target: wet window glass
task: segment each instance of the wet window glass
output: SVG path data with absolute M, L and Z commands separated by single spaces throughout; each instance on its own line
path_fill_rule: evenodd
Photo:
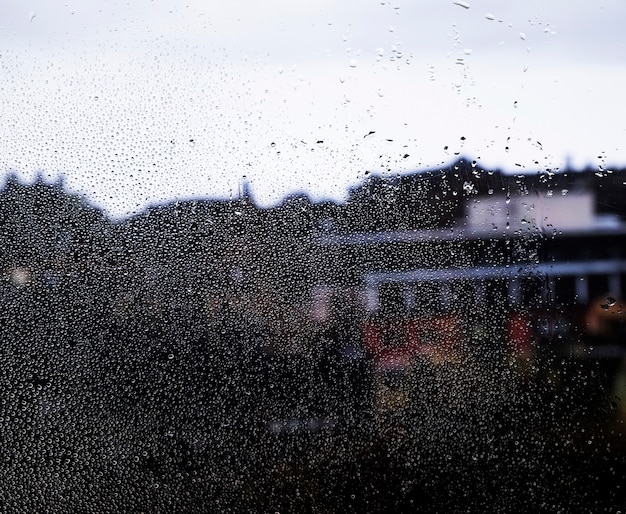
M 621 36 L 626 7 L 619 2 L 367 1 L 240 1 L 33 2 L 0 2 L 0 428 L 1 504 L 7 512 L 574 512 L 619 512 L 626 504 L 626 313 L 626 271 L 625 48 Z

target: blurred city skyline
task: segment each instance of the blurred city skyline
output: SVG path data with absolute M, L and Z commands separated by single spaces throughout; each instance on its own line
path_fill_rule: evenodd
M 0 173 L 18 172 L 27 182 L 40 173 L 51 181 L 63 174 L 69 189 L 82 194 L 113 217 L 124 217 L 175 199 L 236 197 L 244 179 L 261 205 L 275 205 L 288 194 L 305 191 L 312 199 L 344 200 L 350 187 L 361 182 L 368 172 L 401 174 L 449 165 L 460 156 L 477 159 L 484 168 L 518 172 L 540 172 L 548 169 L 621 166 L 626 110 L 620 87 L 626 77 L 623 65 L 626 50 L 618 35 L 626 7 L 619 2 L 417 2 L 276 2 L 270 4 L 201 2 L 141 2 L 128 5 L 68 2 L 61 7 L 37 1 L 24 7 L 2 2 L 0 107 L 4 115 L 0 137 L 4 150 Z

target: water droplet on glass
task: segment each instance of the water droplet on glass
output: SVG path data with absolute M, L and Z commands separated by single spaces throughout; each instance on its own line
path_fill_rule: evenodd
M 519 35 L 519 36 L 522 40 L 526 40 L 526 36 L 524 32 L 520 32 Z
M 614 297 L 610 296 L 608 297 L 607 298 L 607 302 L 609 307 L 611 307 L 615 305 L 616 303 L 616 299 Z
M 349 63 L 349 67 L 354 68 L 358 67 L 357 66 L 357 61 L 355 59 L 351 59 Z
M 456 5 L 457 5 L 466 9 L 468 9 L 470 8 L 470 4 L 466 2 L 462 1 L 456 1 L 452 3 Z
M 30 12 L 29 15 L 29 22 L 32 22 L 37 15 L 35 12 Z
M 464 182 L 463 188 L 466 193 L 468 194 L 472 194 L 476 192 L 475 189 L 474 185 L 470 182 Z
M 485 16 L 486 19 L 489 20 L 495 20 L 495 16 L 494 15 L 490 13 L 486 13 Z

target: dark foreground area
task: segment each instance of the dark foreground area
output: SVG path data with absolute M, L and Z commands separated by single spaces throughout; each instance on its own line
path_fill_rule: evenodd
M 312 203 L 304 196 L 291 197 L 275 208 L 260 209 L 248 194 L 229 201 L 182 201 L 151 209 L 117 224 L 59 183 L 47 184 L 41 176 L 31 185 L 10 176 L 0 192 L 0 468 L 0 511 L 22 512 L 618 512 L 626 505 L 625 355 L 626 325 L 623 308 L 625 171 L 520 175 L 480 170 L 475 163 L 462 158 L 449 168 L 400 177 L 371 177 L 351 191 L 346 204 Z M 553 205 L 589 206 L 577 229 L 562 230 L 536 215 L 545 199 Z M 525 219 L 529 201 L 538 202 L 532 223 Z M 473 225 L 478 204 L 488 206 Z
M 62 319 L 51 320 L 31 306 L 3 332 L 0 419 L 0 503 L 9 512 L 576 512 L 617 512 L 626 503 L 626 436 L 617 399 L 612 397 L 598 362 L 557 357 L 520 361 L 496 353 L 476 359 L 470 354 L 456 364 L 419 361 L 398 380 L 382 381 L 365 359 L 348 359 L 319 349 L 292 355 L 273 353 L 263 330 L 230 326 L 177 340 L 159 322 L 110 326 L 103 332 L 94 320 L 84 320 L 84 328 L 73 333 L 59 329 Z M 45 330 L 31 330 L 34 322 Z

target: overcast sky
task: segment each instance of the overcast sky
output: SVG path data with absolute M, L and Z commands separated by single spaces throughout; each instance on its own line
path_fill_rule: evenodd
M 626 133 L 626 48 L 622 34 L 626 13 L 625 1 L 528 0 L 520 1 L 375 0 L 159 1 L 0 1 L 0 172 L 17 171 L 30 181 L 38 171 L 51 178 L 64 173 L 69 189 L 82 193 L 113 216 L 126 216 L 153 204 L 177 198 L 235 196 L 244 175 L 258 201 L 269 206 L 291 191 L 307 191 L 314 198 L 344 199 L 348 187 L 364 179 L 365 171 L 403 173 L 451 162 L 458 154 L 479 160 L 484 166 L 534 172 L 564 166 L 568 158 L 574 166 L 622 166 Z

